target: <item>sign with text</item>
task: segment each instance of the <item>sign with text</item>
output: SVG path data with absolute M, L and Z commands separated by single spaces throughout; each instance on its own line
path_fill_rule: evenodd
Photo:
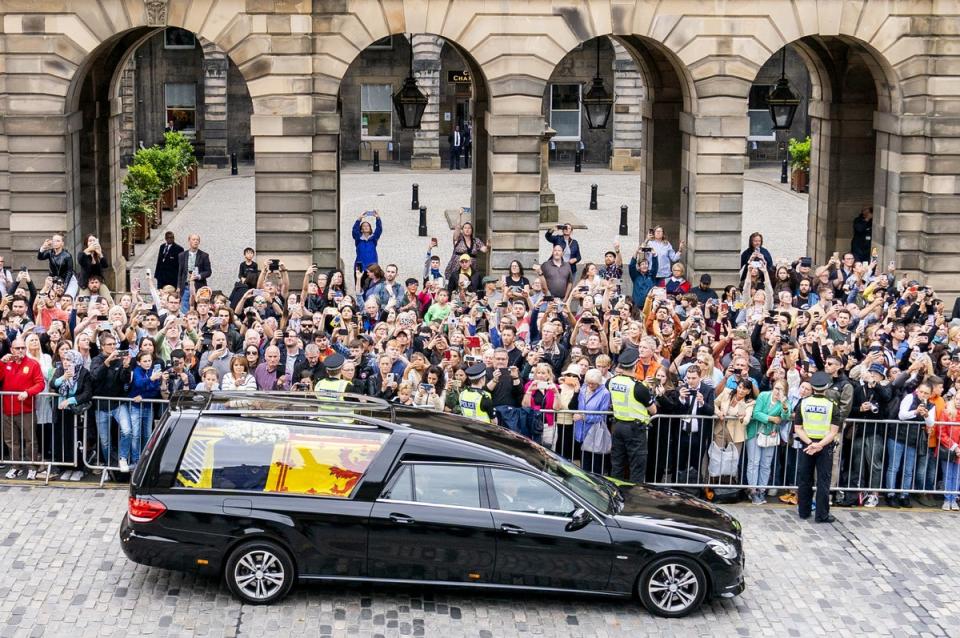
M 472 79 L 469 70 L 463 70 L 459 71 L 447 71 L 448 79 L 448 83 L 462 84 L 465 83 L 471 83 Z

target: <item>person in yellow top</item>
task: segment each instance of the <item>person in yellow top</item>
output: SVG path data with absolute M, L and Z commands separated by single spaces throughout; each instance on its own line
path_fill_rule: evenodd
M 643 481 L 645 477 L 648 448 L 648 433 L 651 416 L 656 413 L 655 399 L 647 387 L 637 377 L 636 367 L 639 356 L 637 351 L 631 348 L 620 353 L 617 366 L 619 371 L 605 384 L 611 395 L 611 406 L 614 416 L 614 421 L 612 426 L 611 475 L 617 479 L 628 480 L 627 470 L 629 466 L 629 480 L 638 483 Z
M 797 404 L 794 415 L 795 435 L 804 445 L 798 460 L 798 512 L 801 519 L 810 518 L 813 499 L 813 479 L 816 472 L 816 522 L 831 523 L 837 519 L 829 513 L 831 479 L 833 463 L 834 442 L 842 424 L 842 416 L 834 401 L 825 396 L 825 392 L 831 385 L 831 376 L 825 372 L 815 372 L 810 381 L 814 393 Z
M 466 369 L 469 386 L 460 392 L 459 399 L 461 415 L 488 423 L 493 423 L 493 404 L 491 396 L 484 387 L 486 375 L 486 365 L 479 363 Z

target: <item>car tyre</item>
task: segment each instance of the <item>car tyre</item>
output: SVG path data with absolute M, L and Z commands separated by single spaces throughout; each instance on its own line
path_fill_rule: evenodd
M 233 550 L 226 564 L 224 575 L 229 588 L 234 595 L 244 603 L 258 605 L 271 604 L 285 597 L 291 589 L 295 579 L 294 564 L 288 552 L 276 543 L 263 540 L 245 542 Z
M 649 612 L 658 616 L 670 618 L 678 618 L 688 615 L 700 607 L 707 593 L 708 583 L 702 567 L 693 559 L 682 556 L 667 556 L 655 560 L 645 569 L 638 580 L 637 588 L 640 599 Z

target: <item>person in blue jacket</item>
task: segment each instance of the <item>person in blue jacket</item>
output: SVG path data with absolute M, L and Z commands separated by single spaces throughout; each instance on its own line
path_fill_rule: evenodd
M 636 308 L 643 308 L 648 293 L 655 286 L 659 263 L 657 253 L 648 249 L 644 251 L 646 247 L 646 241 L 637 250 L 629 264 L 629 273 L 632 280 L 632 299 Z M 650 255 L 649 261 L 646 255 Z
M 152 352 L 140 351 L 136 357 L 137 365 L 129 370 L 126 382 L 127 395 L 132 401 L 123 403 L 116 416 L 120 427 L 119 455 L 119 465 L 121 472 L 126 472 L 135 466 L 140 457 L 141 449 L 152 433 L 154 411 L 153 404 L 143 400 L 161 398 L 162 365 L 155 362 Z
M 377 244 L 382 233 L 382 223 L 380 217 L 379 210 L 373 210 L 362 213 L 353 225 L 352 234 L 356 247 L 355 269 L 359 266 L 359 270 L 365 270 L 370 264 L 379 263 L 377 251 Z M 371 227 L 370 222 L 363 219 L 372 215 L 375 219 L 375 227 Z

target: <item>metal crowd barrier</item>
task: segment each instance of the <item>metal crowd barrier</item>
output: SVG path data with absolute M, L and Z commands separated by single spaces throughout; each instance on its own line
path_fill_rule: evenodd
M 132 470 L 149 440 L 154 426 L 163 415 L 170 401 L 159 399 L 142 399 L 138 401 L 128 398 L 95 396 L 83 420 L 83 465 L 91 470 L 100 472 L 100 484 L 104 485 L 111 472 L 122 472 L 124 468 L 120 464 L 121 457 L 127 462 L 128 470 Z
M 646 475 L 639 480 L 653 485 L 695 491 L 706 490 L 796 490 L 801 443 L 794 435 L 792 421 L 777 425 L 778 444 L 760 448 L 757 438 L 748 439 L 734 418 L 663 414 L 652 416 L 647 435 Z M 960 464 L 947 460 L 949 453 L 932 435 L 941 427 L 960 427 L 960 423 L 937 423 L 928 428 L 926 424 L 893 420 L 864 420 L 848 419 L 835 440 L 831 489 L 856 495 L 904 495 L 908 494 L 951 495 L 960 493 Z M 592 426 L 610 428 L 612 412 L 589 412 L 573 410 L 542 410 L 542 416 L 551 415 L 554 425 L 545 422 L 539 442 L 566 458 L 591 471 L 609 475 L 612 466 L 609 446 L 600 451 L 582 449 L 589 430 L 576 437 L 570 422 L 574 415 L 601 415 L 607 419 Z
M 94 397 L 90 408 L 78 414 L 58 407 L 60 396 L 46 391 L 33 399 L 31 411 L 11 414 L 20 403 L 16 392 L 0 392 L 2 406 L 0 464 L 25 471 L 46 472 L 44 479 L 48 482 L 54 468 L 84 467 L 100 473 L 101 486 L 113 472 L 121 472 L 121 457 L 131 469 L 169 404 L 166 400 Z M 790 423 L 777 425 L 778 445 L 760 448 L 756 439 L 744 440 L 744 433 L 732 418 L 658 414 L 652 417 L 647 433 L 646 475 L 632 480 L 699 493 L 703 490 L 796 490 L 799 455 L 803 453 Z M 892 420 L 847 420 L 836 441 L 831 489 L 860 495 L 907 494 L 949 495 L 960 491 L 960 464 L 946 460 L 950 452 L 941 448 L 930 432 L 939 427 L 960 427 L 960 423 L 938 423 L 928 429 L 925 424 Z M 498 407 L 501 423 L 541 443 L 585 469 L 602 474 L 611 474 L 611 411 L 505 409 Z

